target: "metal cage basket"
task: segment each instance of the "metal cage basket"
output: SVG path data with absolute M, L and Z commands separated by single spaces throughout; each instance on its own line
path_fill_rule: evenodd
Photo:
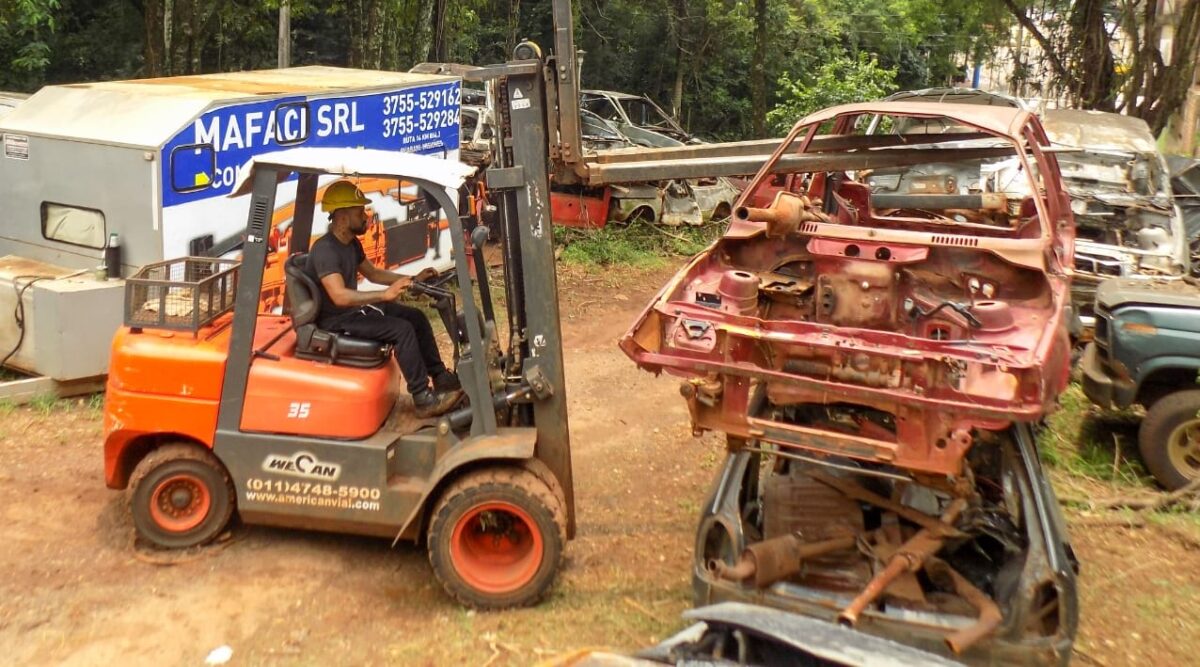
M 125 326 L 138 328 L 143 327 L 190 331 L 195 333 L 234 307 L 240 261 L 215 258 L 185 257 L 148 264 L 126 279 L 125 296 Z

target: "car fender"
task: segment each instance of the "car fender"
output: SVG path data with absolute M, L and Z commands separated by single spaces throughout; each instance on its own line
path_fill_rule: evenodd
M 1139 387 L 1147 379 L 1164 370 L 1185 370 L 1200 373 L 1200 358 L 1171 355 L 1149 358 L 1138 366 L 1135 378 Z

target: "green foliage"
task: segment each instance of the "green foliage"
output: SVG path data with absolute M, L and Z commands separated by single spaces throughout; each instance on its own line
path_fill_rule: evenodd
M 707 247 L 724 232 L 725 224 L 711 223 L 697 227 L 664 228 L 647 223 L 634 223 L 628 226 L 610 224 L 604 228 L 583 230 L 568 228 L 556 230 L 556 242 L 563 248 L 561 258 L 566 262 L 590 266 L 623 266 L 652 267 L 665 265 L 668 261 L 677 262 L 678 258 L 692 256 Z
M 874 58 L 861 53 L 856 57 L 838 56 L 821 64 L 812 79 L 792 79 L 788 72 L 784 72 L 778 80 L 778 86 L 781 92 L 781 103 L 767 113 L 768 124 L 778 133 L 785 133 L 801 118 L 815 111 L 834 105 L 882 98 L 895 90 L 896 69 L 883 69 Z
M 59 0 L 0 0 L 0 72 L 11 71 L 5 75 L 0 75 L 0 83 L 5 79 L 26 80 L 38 77 L 51 61 L 51 49 L 49 40 L 56 27 L 56 11 L 59 7 Z
M 1136 445 L 1137 417 L 1130 412 L 1104 412 L 1094 409 L 1078 385 L 1071 385 L 1060 397 L 1061 409 L 1048 418 L 1044 427 L 1038 432 L 1038 447 L 1042 460 L 1049 466 L 1063 470 L 1074 476 L 1109 482 L 1119 482 L 1131 485 L 1153 484 L 1138 457 Z

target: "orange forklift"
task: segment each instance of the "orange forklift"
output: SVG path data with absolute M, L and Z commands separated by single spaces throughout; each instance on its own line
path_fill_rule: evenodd
M 497 197 L 507 319 L 498 322 L 481 250 L 491 231 L 459 212 L 473 167 L 427 156 L 361 149 L 297 148 L 255 157 L 232 196 L 248 195 L 249 212 L 241 261 L 191 257 L 151 264 L 127 281 L 125 325 L 114 338 L 105 409 L 105 476 L 109 488 L 130 489 L 131 513 L 139 537 L 158 548 L 185 548 L 207 543 L 223 532 L 234 514 L 246 523 L 360 534 L 426 543 L 434 574 L 454 598 L 476 608 L 502 608 L 535 603 L 554 582 L 567 540 L 574 536 L 574 503 L 556 283 L 548 206 L 537 205 L 548 188 L 544 133 L 532 132 L 513 143 L 508 153 L 520 161 L 489 185 Z M 324 292 L 303 272 L 321 176 L 386 178 L 415 184 L 440 207 L 451 228 L 456 269 L 445 279 L 412 283 L 412 292 L 432 298 L 452 339 L 456 369 L 466 393 L 465 404 L 438 419 L 416 420 L 387 345 L 319 329 L 314 321 Z M 261 312 L 260 301 L 277 186 L 294 178 L 298 201 L 285 268 L 287 305 L 282 315 Z M 530 87 L 523 94 L 541 99 L 537 76 L 509 82 Z

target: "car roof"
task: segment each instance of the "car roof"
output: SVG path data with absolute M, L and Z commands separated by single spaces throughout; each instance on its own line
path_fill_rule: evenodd
M 948 103 L 932 105 L 927 102 L 900 102 L 876 101 L 834 106 L 813 113 L 801 119 L 797 125 L 825 121 L 848 114 L 861 115 L 889 115 L 924 118 L 947 118 L 967 125 L 971 125 L 1016 141 L 1020 133 L 1020 129 L 1033 113 L 1019 108 Z
M 613 91 L 590 89 L 588 90 L 580 90 L 581 94 L 588 94 L 612 97 L 619 99 L 646 99 L 645 96 Z
M 1016 108 L 1026 108 L 1024 104 L 1017 98 L 1001 93 L 972 88 L 937 87 L 924 89 L 897 92 L 885 98 L 885 101 L 911 101 L 968 104 L 984 106 L 1004 106 Z
M 1111 150 L 1134 153 L 1157 153 L 1157 147 L 1154 136 L 1146 122 L 1139 118 L 1114 113 L 1071 109 L 1051 109 L 1043 113 L 1042 122 L 1048 136 L 1054 143 L 1072 147 L 1096 150 Z

